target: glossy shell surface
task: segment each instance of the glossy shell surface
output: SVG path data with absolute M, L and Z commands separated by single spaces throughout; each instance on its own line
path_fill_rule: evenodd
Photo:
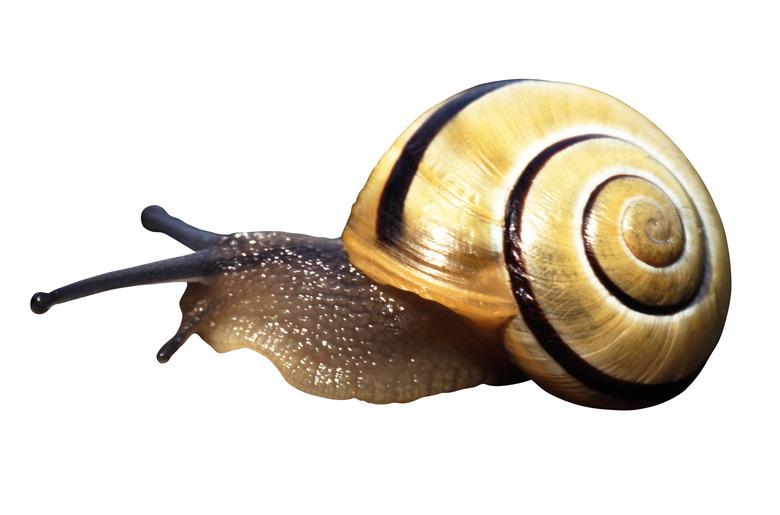
M 730 294 L 730 266 L 724 230 L 709 193 L 689 161 L 661 130 L 628 105 L 596 90 L 570 84 L 519 80 L 485 84 L 462 92 L 426 112 L 407 129 L 380 160 L 356 202 L 342 238 L 352 263 L 373 280 L 412 292 L 443 305 L 482 326 L 505 328 L 505 343 L 517 363 L 545 389 L 574 402 L 605 407 L 637 407 L 660 402 L 681 392 L 695 377 L 714 348 L 724 325 Z

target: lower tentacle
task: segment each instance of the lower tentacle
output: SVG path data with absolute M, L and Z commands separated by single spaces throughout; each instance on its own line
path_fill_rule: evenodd
M 196 330 L 199 323 L 203 320 L 209 309 L 208 301 L 202 298 L 194 307 L 183 315 L 181 324 L 175 335 L 162 346 L 157 354 L 157 360 L 161 363 L 167 363 L 170 359 Z

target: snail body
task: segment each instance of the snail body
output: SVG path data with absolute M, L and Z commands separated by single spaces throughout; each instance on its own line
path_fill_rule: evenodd
M 730 269 L 725 235 L 717 211 L 703 183 L 683 154 L 656 126 L 630 107 L 603 93 L 576 85 L 526 80 L 487 83 L 462 92 L 427 111 L 403 133 L 380 160 L 359 195 L 340 240 L 268 232 L 219 235 L 192 228 L 154 206 L 142 215 L 145 227 L 167 233 L 197 251 L 192 255 L 99 276 L 32 298 L 32 310 L 43 313 L 50 305 L 111 288 L 174 280 L 189 282 L 181 304 L 184 316 L 179 333 L 162 348 L 157 358 L 164 362 L 195 332 L 219 352 L 247 346 L 269 357 L 291 384 L 310 393 L 333 398 L 357 398 L 373 402 L 395 402 L 481 384 L 511 384 L 530 378 L 555 396 L 587 406 L 626 409 L 654 405 L 677 395 L 694 380 L 714 348 L 724 326 L 730 295 Z
M 306 392 L 335 399 L 357 398 L 377 403 L 410 401 L 423 396 L 483 384 L 508 384 L 525 379 L 495 335 L 482 333 L 466 320 L 440 305 L 394 287 L 373 282 L 351 265 L 339 240 L 284 233 L 261 232 L 229 235 L 223 244 L 213 247 L 213 260 L 222 272 L 211 276 L 211 281 L 189 283 L 181 304 L 185 320 L 195 320 L 194 327 L 185 329 L 182 337 L 194 330 L 217 351 L 224 352 L 239 348 L 250 348 L 269 358 L 291 384 Z M 158 357 L 165 362 L 176 347 L 163 348 Z

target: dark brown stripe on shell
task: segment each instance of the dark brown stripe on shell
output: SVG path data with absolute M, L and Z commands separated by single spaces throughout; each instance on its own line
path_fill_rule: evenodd
M 460 112 L 470 104 L 487 94 L 507 85 L 522 81 L 524 79 L 515 79 L 487 83 L 476 86 L 453 96 L 434 112 L 415 132 L 408 140 L 389 175 L 379 201 L 376 226 L 378 240 L 387 244 L 393 244 L 399 237 L 403 229 L 403 214 L 406 197 L 419 165 L 428 147 L 439 132 Z

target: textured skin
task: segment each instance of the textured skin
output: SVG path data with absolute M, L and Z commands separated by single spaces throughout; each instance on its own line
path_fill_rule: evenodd
M 374 403 L 407 402 L 420 397 L 483 384 L 511 384 L 525 379 L 520 370 L 513 365 L 497 334 L 481 332 L 448 309 L 410 293 L 372 282 L 350 264 L 339 240 L 280 233 L 240 233 L 229 236 L 213 249 L 217 272 L 202 283 L 190 283 L 181 302 L 184 318 L 183 326 L 193 324 L 192 329 L 220 353 L 246 346 L 268 357 L 292 385 L 308 393 L 335 399 L 356 398 Z

